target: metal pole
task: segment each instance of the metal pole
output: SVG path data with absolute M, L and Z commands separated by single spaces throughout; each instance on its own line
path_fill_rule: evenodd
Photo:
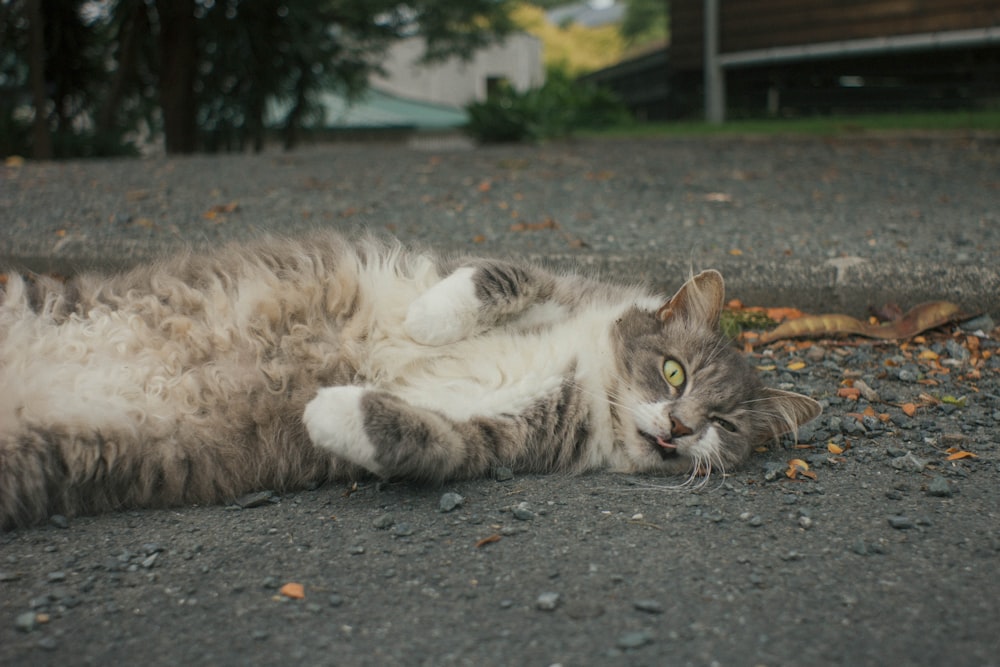
M 704 0 L 704 63 L 705 117 L 707 122 L 714 124 L 722 124 L 725 120 L 725 84 L 724 73 L 719 61 L 718 44 L 719 22 L 719 0 Z

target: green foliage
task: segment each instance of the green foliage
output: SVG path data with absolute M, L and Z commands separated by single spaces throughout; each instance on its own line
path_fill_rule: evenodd
M 652 42 L 665 40 L 668 36 L 668 0 L 626 0 L 625 14 L 620 27 L 621 34 L 629 46 L 636 47 Z
M 550 68 L 544 86 L 521 93 L 508 85 L 502 87 L 485 102 L 474 102 L 465 107 L 469 117 L 467 131 L 479 141 L 488 143 L 530 141 L 568 137 L 583 129 L 595 129 L 625 122 L 629 118 L 626 109 L 614 94 L 602 88 L 573 80 L 564 70 Z
M 162 129 L 181 141 L 166 141 L 169 150 L 239 150 L 262 146 L 265 112 L 282 108 L 287 147 L 295 143 L 296 130 L 320 119 L 318 99 L 321 92 L 333 89 L 352 95 L 362 92 L 390 44 L 417 35 L 425 38 L 427 62 L 454 56 L 465 57 L 513 30 L 508 0 L 188 0 L 40 0 L 44 37 L 42 63 L 32 63 L 30 0 L 0 0 L 0 154 L 32 155 L 33 123 L 36 104 L 44 118 L 42 137 L 49 137 L 56 157 L 123 154 L 133 151 L 135 136 L 155 136 Z M 33 99 L 31 73 L 44 69 L 44 99 Z M 179 53 L 191 57 L 167 58 L 163 55 Z

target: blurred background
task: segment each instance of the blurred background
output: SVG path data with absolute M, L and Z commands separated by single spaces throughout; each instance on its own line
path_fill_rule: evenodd
M 303 142 L 344 138 L 400 139 L 422 133 L 463 133 L 478 141 L 536 141 L 586 132 L 641 131 L 762 119 L 778 122 L 814 117 L 902 119 L 904 114 L 934 111 L 946 126 L 957 112 L 966 122 L 1000 129 L 1000 1 L 984 0 L 595 0 L 568 4 L 563 0 L 41 0 L 0 0 L 0 155 L 51 158 L 260 150 L 270 145 L 291 149 Z

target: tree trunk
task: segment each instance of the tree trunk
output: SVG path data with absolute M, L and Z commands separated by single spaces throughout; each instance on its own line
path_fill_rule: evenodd
M 197 66 L 197 50 L 195 0 L 156 0 L 160 23 L 160 72 L 159 83 L 160 103 L 163 116 L 166 153 L 171 154 L 193 153 L 197 148 L 197 101 L 194 88 Z
M 114 131 L 117 120 L 117 116 L 129 78 L 134 76 L 136 66 L 138 45 L 140 40 L 148 35 L 149 29 L 147 10 L 142 0 L 123 0 L 120 11 L 125 13 L 118 38 L 119 46 L 117 68 L 113 75 L 108 95 L 98 115 L 97 124 L 98 134 L 106 138 Z
M 34 108 L 34 116 L 32 137 L 33 143 L 33 158 L 38 159 L 51 159 L 53 154 L 51 138 L 48 126 L 48 97 L 46 93 L 44 28 L 42 6 L 42 0 L 28 0 L 27 4 L 29 24 L 29 66 Z

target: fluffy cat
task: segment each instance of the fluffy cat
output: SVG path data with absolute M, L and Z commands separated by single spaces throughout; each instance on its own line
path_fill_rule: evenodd
M 0 302 L 0 526 L 35 524 L 53 513 L 77 515 L 123 508 L 223 502 L 255 489 L 283 490 L 366 473 L 434 482 L 483 475 L 499 464 L 524 472 L 578 472 L 591 469 L 700 475 L 734 466 L 758 443 L 794 429 L 821 411 L 811 398 L 764 387 L 750 366 L 718 332 L 724 280 L 712 270 L 693 277 L 669 300 L 636 286 L 612 285 L 575 275 L 556 275 L 531 265 L 476 258 L 447 261 L 372 240 L 351 242 L 329 233 L 298 240 L 266 240 L 205 255 L 187 254 L 111 277 L 84 273 L 68 281 L 10 276 Z

